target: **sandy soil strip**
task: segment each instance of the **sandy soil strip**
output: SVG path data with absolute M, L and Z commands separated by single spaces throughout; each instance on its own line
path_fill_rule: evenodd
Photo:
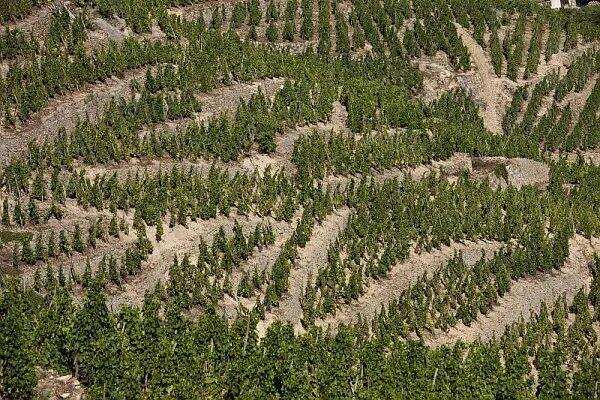
M 462 75 L 473 81 L 469 82 L 477 89 L 473 94 L 475 98 L 483 103 L 481 114 L 486 128 L 495 133 L 502 133 L 501 119 L 501 115 L 506 106 L 511 100 L 510 89 L 516 85 L 507 78 L 498 78 L 493 70 L 490 57 L 474 39 L 470 33 L 458 24 L 455 24 L 458 33 L 464 44 L 467 48 L 471 56 L 472 67 L 475 72 L 468 72 Z
M 580 114 L 584 107 L 596 84 L 596 82 L 600 75 L 596 74 L 586 81 L 586 84 L 581 92 L 572 92 L 567 94 L 563 100 L 559 104 L 559 106 L 565 106 L 570 103 L 573 113 L 573 121 L 578 121 Z
M 44 33 L 49 25 L 54 7 L 59 4 L 55 0 L 54 4 L 46 4 L 38 7 L 34 7 L 31 11 L 31 13 L 24 18 L 7 24 L 9 29 L 19 29 L 25 32 L 31 33 L 38 36 Z M 1 31 L 5 31 L 3 27 Z M 11 1 L 13 0 L 6 0 Z
M 350 214 L 350 208 L 344 207 L 331 214 L 320 224 L 315 225 L 311 238 L 304 248 L 299 249 L 299 258 L 289 277 L 289 291 L 280 301 L 279 306 L 267 314 L 264 320 L 260 321 L 257 327 L 260 338 L 264 336 L 269 325 L 277 320 L 289 322 L 294 325 L 295 332 L 302 332 L 300 321 L 302 314 L 300 300 L 306 287 L 309 275 L 315 277 L 319 266 L 327 262 L 327 251 L 330 245 L 344 228 Z
M 284 133 L 276 138 L 277 147 L 273 154 L 262 154 L 255 150 L 251 151 L 249 155 L 240 159 L 226 163 L 216 160 L 201 159 L 180 161 L 171 159 L 164 159 L 142 160 L 135 158 L 119 164 L 87 166 L 80 168 L 85 169 L 85 174 L 91 179 L 104 173 L 117 173 L 121 176 L 126 176 L 127 172 L 146 171 L 150 172 L 159 170 L 168 171 L 175 166 L 187 169 L 192 168 L 201 172 L 209 170 L 213 165 L 228 171 L 233 175 L 237 172 L 252 173 L 257 170 L 262 173 L 269 165 L 272 171 L 283 169 L 291 173 L 296 171 L 291 159 L 295 141 L 302 135 L 307 134 L 315 129 L 320 131 L 341 130 L 346 129 L 345 126 L 347 114 L 345 109 L 340 103 L 336 101 L 331 120 L 327 122 L 287 129 Z M 233 99 L 228 103 L 221 100 L 217 94 L 221 89 L 217 89 L 206 96 L 206 107 L 196 120 L 205 121 L 212 115 L 217 115 L 221 112 L 234 112 L 239 102 L 239 98 L 249 98 L 252 93 L 256 93 L 258 89 L 251 92 L 248 88 L 260 86 L 263 93 L 273 96 L 282 80 L 277 78 L 271 78 L 251 84 L 239 84 L 233 86 L 244 86 L 247 90 L 243 95 Z M 171 130 L 176 125 L 183 127 L 192 120 L 187 119 L 169 123 Z M 229 94 L 235 95 L 236 89 L 227 87 Z
M 295 167 L 292 162 L 291 158 L 296 140 L 303 135 L 308 134 L 314 130 L 325 132 L 333 130 L 337 132 L 347 130 L 346 124 L 348 115 L 346 109 L 339 101 L 333 102 L 333 110 L 330 120 L 326 122 L 302 126 L 286 130 L 284 134 L 276 138 L 277 146 L 274 154 L 254 154 L 249 157 L 245 158 L 241 164 L 246 171 L 253 171 L 257 169 L 263 172 L 269 165 L 273 171 L 282 168 L 291 173 L 295 172 Z
M 568 301 L 572 299 L 581 287 L 590 287 L 591 277 L 587 264 L 594 253 L 600 250 L 600 240 L 595 238 L 590 241 L 581 236 L 577 235 L 570 240 L 570 254 L 564 266 L 560 271 L 524 278 L 512 283 L 510 291 L 505 295 L 487 316 L 480 315 L 470 327 L 461 323 L 446 332 L 441 332 L 427 341 L 430 345 L 435 347 L 461 340 L 469 342 L 477 339 L 488 340 L 503 333 L 506 326 L 518 321 L 522 318 L 527 321 L 530 316 L 530 310 L 539 311 L 542 301 L 551 306 L 556 298 L 564 293 Z
M 238 297 L 235 292 L 244 272 L 252 273 L 255 269 L 261 274 L 263 270 L 269 272 L 280 253 L 284 244 L 292 235 L 302 212 L 298 211 L 290 224 L 284 221 L 276 221 L 271 224 L 275 235 L 275 243 L 255 253 L 244 263 L 240 267 L 232 272 L 231 278 L 232 286 L 234 289 L 234 297 L 227 295 L 220 301 L 220 306 L 227 316 L 231 318 L 236 316 L 239 303 L 250 310 L 255 303 L 256 296 L 250 299 L 246 299 L 242 297 Z
M 157 131 L 164 129 L 171 131 L 176 131 L 180 129 L 185 129 L 193 120 L 200 124 L 207 122 L 211 118 L 224 113 L 231 115 L 235 112 L 241 100 L 248 101 L 251 96 L 261 91 L 266 96 L 272 98 L 285 81 L 283 78 L 267 78 L 248 83 L 236 83 L 229 86 L 217 88 L 197 96 L 202 105 L 202 111 L 192 118 L 185 118 L 156 125 L 152 128 Z M 242 169 L 238 161 L 227 163 L 209 160 L 183 161 L 168 159 L 142 160 L 136 158 L 116 164 L 87 166 L 80 167 L 86 171 L 86 175 L 91 179 L 98 175 L 115 172 L 123 176 L 128 172 L 134 172 L 138 170 L 156 171 L 160 169 L 169 170 L 174 166 L 178 166 L 198 168 L 202 170 L 208 170 L 213 163 L 225 169 L 231 169 L 235 172 Z M 142 130 L 147 132 L 148 128 Z
M 245 232 L 255 228 L 257 224 L 266 220 L 254 214 L 243 216 L 233 213 L 229 216 L 219 215 L 215 218 L 207 220 L 188 221 L 188 228 L 178 225 L 173 229 L 167 232 L 159 243 L 154 240 L 155 228 L 148 229 L 148 238 L 153 242 L 154 250 L 142 267 L 142 272 L 123 284 L 119 292 L 109 297 L 109 306 L 115 309 L 125 304 L 138 305 L 142 303 L 145 292 L 149 289 L 153 289 L 158 282 L 164 283 L 168 280 L 169 268 L 176 254 L 181 259 L 185 253 L 189 253 L 193 262 L 197 251 L 197 247 L 202 237 L 207 244 L 212 243 L 212 239 L 222 225 L 230 233 L 236 220 L 241 224 Z
M 394 167 L 380 171 L 373 171 L 366 176 L 371 177 L 377 182 L 382 182 L 389 179 L 397 179 L 401 180 L 408 176 L 415 180 L 419 180 L 433 172 L 438 173 L 442 173 L 452 181 L 458 174 L 464 170 L 473 173 L 472 158 L 464 153 L 456 153 L 446 160 L 434 161 L 428 164 L 421 164 L 416 166 L 404 167 Z M 326 175 L 322 183 L 326 186 L 330 186 L 334 187 L 340 184 L 343 188 L 352 179 L 359 181 L 364 175 L 359 173 L 346 175 L 335 174 Z
M 579 153 L 572 152 L 566 153 L 552 153 L 547 156 L 554 161 L 558 161 L 560 157 L 566 157 L 568 162 L 575 163 L 580 155 L 583 157 L 584 162 L 596 166 L 600 166 L 600 150 L 587 150 Z
M 92 248 L 87 245 L 88 230 L 92 221 L 96 221 L 99 217 L 103 217 L 104 226 L 106 230 L 113 215 L 108 210 L 98 211 L 92 207 L 85 210 L 72 199 L 68 199 L 64 207 L 65 215 L 63 219 L 59 220 L 52 219 L 42 226 L 34 226 L 25 230 L 33 233 L 32 247 L 35 243 L 35 239 L 39 232 L 43 233 L 43 238 L 47 241 L 52 229 L 54 233 L 57 246 L 60 232 L 63 228 L 67 233 L 68 238 L 72 241 L 72 235 L 75 229 L 75 225 L 79 225 L 86 247 L 84 253 L 73 252 L 70 256 L 63 254 L 48 261 L 56 270 L 60 265 L 67 273 L 72 268 L 77 273 L 82 274 L 88 258 L 93 268 L 99 263 L 103 256 L 111 254 L 118 255 L 124 253 L 127 247 L 136 240 L 135 231 L 131 228 L 132 216 L 125 215 L 121 210 L 116 213 L 119 220 L 124 217 L 131 227 L 128 236 L 119 231 L 119 239 L 108 235 L 106 241 L 96 239 L 96 246 Z M 33 282 L 35 271 L 39 269 L 44 271 L 46 264 L 38 261 L 35 265 L 20 265 L 19 274 L 26 285 Z M 12 257 L 12 247 L 10 247 L 10 257 Z
M 65 94 L 50 100 L 49 105 L 38 112 L 20 128 L 14 132 L 5 132 L 0 135 L 0 162 L 6 163 L 26 149 L 29 141 L 33 139 L 40 140 L 55 136 L 60 128 L 65 127 L 69 132 L 73 129 L 78 118 L 89 116 L 91 120 L 97 119 L 108 102 L 114 97 L 125 96 L 130 93 L 130 83 L 135 79 L 139 80 L 145 76 L 146 67 L 135 70 L 127 71 L 122 79 L 113 77 L 108 79 L 104 82 L 88 85 L 78 92 Z
M 378 314 L 382 307 L 386 307 L 392 299 L 397 298 L 400 293 L 425 274 L 430 274 L 453 257 L 458 252 L 462 252 L 463 258 L 468 265 L 472 265 L 479 260 L 483 251 L 488 258 L 503 245 L 499 242 L 480 241 L 476 242 L 468 241 L 464 243 L 454 242 L 447 246 L 425 253 L 417 254 L 412 250 L 407 260 L 393 266 L 387 277 L 378 281 L 371 281 L 364 294 L 356 301 L 349 304 L 344 304 L 337 310 L 336 314 L 317 321 L 316 325 L 325 327 L 329 326 L 334 329 L 340 324 L 349 324 L 357 321 L 360 315 L 363 319 L 370 320 Z

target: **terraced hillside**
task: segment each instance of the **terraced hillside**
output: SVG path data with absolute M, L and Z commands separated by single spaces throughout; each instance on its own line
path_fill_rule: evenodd
M 46 398 L 133 399 L 380 399 L 595 399 L 600 393 L 600 5 L 554 11 L 538 2 L 511 0 L 209 0 L 0 0 L 0 355 L 0 399 Z

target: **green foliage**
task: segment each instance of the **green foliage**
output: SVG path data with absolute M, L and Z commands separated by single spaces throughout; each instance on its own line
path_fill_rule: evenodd
M 37 53 L 40 45 L 34 37 L 29 38 L 21 29 L 11 29 L 7 26 L 3 33 L 0 33 L 0 60 L 6 60 L 13 59 L 19 56 L 30 56 Z
M 503 55 L 501 45 L 499 40 L 497 30 L 493 30 L 491 35 L 490 44 L 490 49 L 491 55 L 492 65 L 497 76 L 501 76 L 503 63 Z
M 34 8 L 43 5 L 49 1 L 43 0 L 14 0 L 16 1 L 4 2 L 0 5 L 0 22 L 5 22 L 18 19 L 22 19 L 30 13 L 31 13 Z
M 313 0 L 301 0 L 301 7 L 302 21 L 300 29 L 300 35 L 302 39 L 306 40 L 310 40 L 313 35 L 313 29 L 314 29 L 312 16 L 313 10 Z
M 506 133 L 510 133 L 515 125 L 518 114 L 522 106 L 525 101 L 527 94 L 527 87 L 525 86 L 518 87 L 513 96 L 511 103 L 506 111 L 505 115 L 502 121 L 502 127 Z
M 2 292 L 0 296 L 0 394 L 4 397 L 15 399 L 26 399 L 31 398 L 37 382 L 36 373 L 34 368 L 35 356 L 34 349 L 32 345 L 31 322 L 27 317 L 30 298 L 18 289 L 18 284 L 11 279 L 3 277 L 0 285 Z
M 511 34 L 507 45 L 504 50 L 507 54 L 507 75 L 509 79 L 516 81 L 518 72 L 522 62 L 525 43 L 524 43 L 526 20 L 525 15 L 521 14 L 518 19 L 514 30 Z
M 550 74 L 531 88 L 519 87 L 503 120 L 504 135 L 488 132 L 471 95 L 462 89 L 441 93 L 429 105 L 420 100 L 423 78 L 410 59 L 443 51 L 456 71 L 470 70 L 470 55 L 458 35 L 456 23 L 473 32 L 474 39 L 490 53 L 495 74 L 518 78 L 526 50 L 525 79 L 536 73 L 542 50 L 547 58 L 559 51 L 564 26 L 567 51 L 594 30 L 578 12 L 546 12 L 534 2 L 355 0 L 347 4 L 318 0 L 288 0 L 281 16 L 278 2 L 269 1 L 263 10 L 258 0 L 212 8 L 210 24 L 169 14 L 166 9 L 195 1 L 77 0 L 77 6 L 92 5 L 104 18 L 118 16 L 136 32 L 148 32 L 156 21 L 167 37 L 158 41 L 132 37 L 97 48 L 88 44 L 89 17 L 57 9 L 49 23 L 48 37 L 42 45 L 15 29 L 0 36 L 0 58 L 8 60 L 8 70 L 0 80 L 0 104 L 7 129 L 17 128 L 58 94 L 69 95 L 84 85 L 145 68 L 143 83 L 132 82 L 130 95 L 112 100 L 96 119 L 83 118 L 71 129 L 59 129 L 49 140 L 30 143 L 23 157 L 12 160 L 1 173 L 3 242 L 13 240 L 13 265 L 37 263 L 30 288 L 0 277 L 0 343 L 0 379 L 0 398 L 30 398 L 35 384 L 34 365 L 77 374 L 90 398 L 552 398 L 594 398 L 598 375 L 597 335 L 591 326 L 598 317 L 598 273 L 593 266 L 590 292 L 580 291 L 570 305 L 563 298 L 490 341 L 430 348 L 417 341 L 461 323 L 468 326 L 491 311 L 519 279 L 560 269 L 568 256 L 569 240 L 576 233 L 592 239 L 600 233 L 599 169 L 580 160 L 551 162 L 549 189 L 496 187 L 461 174 L 451 180 L 432 174 L 421 179 L 379 179 L 388 170 L 445 160 L 459 152 L 469 155 L 541 158 L 551 151 L 575 151 L 599 146 L 600 83 L 593 87 L 580 113 L 561 103 L 570 92 L 581 92 L 598 69 L 598 52 L 589 51 L 574 61 L 562 78 Z M 493 255 L 468 265 L 460 254 L 402 290 L 373 320 L 356 322 L 329 332 L 318 326 L 342 304 L 350 304 L 412 254 L 479 239 L 506 243 Z M 103 290 L 111 291 L 142 271 L 156 241 L 164 239 L 164 222 L 173 229 L 213 223 L 217 217 L 236 221 L 217 230 L 210 245 L 201 241 L 195 254 L 174 258 L 166 281 L 147 293 L 143 306 L 109 311 Z M 314 228 L 343 206 L 350 209 L 347 225 L 331 240 L 326 259 L 299 289 L 302 333 L 294 334 L 297 327 L 275 321 L 259 340 L 256 325 L 286 297 L 302 251 L 310 251 Z M 347 112 L 349 131 L 312 129 L 295 140 L 291 168 L 248 173 L 215 167 L 183 168 L 179 161 L 229 163 L 256 152 L 271 154 L 288 144 L 281 136 L 287 129 L 329 122 L 337 100 Z M 232 112 L 196 122 L 201 108 L 197 96 L 220 86 L 277 77 L 286 81 L 272 97 L 259 90 Z M 86 262 L 81 271 L 57 261 L 74 251 L 84 254 L 101 241 L 125 239 L 132 241 L 119 253 Z M 74 205 L 104 216 L 54 233 L 50 228 L 31 237 L 26 234 L 52 218 L 59 219 Z M 170 169 L 88 174 L 80 166 L 120 164 L 136 157 L 142 161 L 169 160 L 177 166 Z M 268 42 L 311 40 L 308 51 L 296 55 L 281 47 L 252 43 L 265 26 Z M 281 220 L 293 224 L 294 232 L 269 264 L 256 263 L 274 248 Z M 222 303 L 241 300 L 237 314 L 222 318 Z M 500 44 L 498 29 L 517 18 L 516 25 Z M 26 14 L 28 7 L 10 9 L 10 19 Z M 542 33 L 548 17 L 551 28 L 543 51 Z M 501 165 L 491 171 L 506 180 L 508 171 Z M 532 23 L 532 38 L 525 49 L 526 26 Z M 542 106 L 552 95 L 556 101 L 540 116 Z M 326 186 L 343 178 L 328 175 L 345 175 L 346 185 Z M 73 301 L 71 291 L 84 292 L 81 301 Z M 230 32 L 222 26 L 231 11 Z M 131 214 L 136 235 L 128 235 Z M 249 42 L 236 36 L 247 29 Z M 169 130 L 170 121 L 185 127 Z M 256 215 L 264 220 L 252 227 Z
M 544 25 L 544 21 L 539 17 L 534 23 L 531 35 L 525 69 L 524 74 L 524 79 L 528 79 L 531 75 L 537 73 L 537 71 L 541 54 L 542 30 Z

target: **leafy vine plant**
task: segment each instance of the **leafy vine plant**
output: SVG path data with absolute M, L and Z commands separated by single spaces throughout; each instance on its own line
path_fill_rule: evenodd
M 592 399 L 600 397 L 600 258 L 600 169 L 594 159 L 600 142 L 600 33 L 597 7 L 554 10 L 534 0 L 244 0 L 209 2 L 193 0 L 0 0 L 0 398 L 185 399 Z

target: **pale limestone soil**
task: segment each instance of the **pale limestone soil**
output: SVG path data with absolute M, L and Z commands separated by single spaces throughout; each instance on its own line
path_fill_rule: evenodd
M 232 176 L 236 173 L 252 173 L 256 171 L 262 174 L 269 166 L 272 172 L 282 169 L 292 174 L 296 169 L 291 160 L 295 142 L 301 136 L 316 130 L 325 134 L 331 131 L 346 131 L 347 111 L 339 102 L 335 102 L 333 112 L 329 121 L 292 128 L 286 128 L 284 132 L 276 138 L 276 150 L 271 154 L 262 154 L 253 148 L 248 155 L 236 160 L 225 163 L 217 159 L 175 160 L 167 158 L 161 159 L 140 159 L 136 158 L 117 164 L 86 166 L 77 167 L 83 170 L 86 176 L 92 179 L 99 175 L 116 173 L 121 178 L 126 177 L 128 173 L 165 171 L 169 171 L 174 167 L 179 167 L 186 170 L 191 168 L 201 173 L 205 173 L 213 166 L 228 171 Z M 269 78 L 269 79 L 251 84 L 238 84 L 248 91 L 236 91 L 242 94 L 235 100 L 236 88 L 226 88 L 226 94 L 222 94 L 221 89 L 216 89 L 202 98 L 206 101 L 201 114 L 195 118 L 197 122 L 205 122 L 210 117 L 226 111 L 229 115 L 237 108 L 240 98 L 247 100 L 252 93 L 258 93 L 258 89 L 253 91 L 249 89 L 259 87 L 262 92 L 272 97 L 283 81 L 277 78 Z M 188 119 L 170 123 L 170 131 L 182 128 L 192 120 Z M 230 98 L 230 102 L 223 103 L 222 98 Z
M 575 162 L 580 155 L 583 158 L 584 162 L 591 164 L 591 165 L 600 166 L 600 150 L 588 150 L 577 153 L 561 153 L 563 154 L 553 153 L 549 155 L 550 159 L 556 161 L 561 157 L 566 157 L 568 162 Z
M 350 213 L 350 208 L 344 207 L 328 215 L 322 222 L 315 225 L 310 239 L 304 248 L 300 248 L 298 258 L 289 276 L 289 289 L 280 301 L 279 306 L 267 313 L 265 319 L 260 321 L 257 327 L 260 337 L 264 336 L 268 327 L 275 321 L 284 321 L 293 324 L 295 332 L 301 332 L 303 329 L 300 323 L 302 315 L 301 298 L 307 286 L 309 276 L 315 278 L 318 268 L 327 262 L 327 252 L 330 245 L 345 227 Z
M 192 118 L 186 118 L 157 125 L 150 128 L 144 128 L 141 134 L 147 134 L 151 129 L 157 132 L 164 130 L 171 132 L 183 131 L 193 120 L 199 124 L 206 124 L 209 120 L 222 114 L 232 117 L 241 101 L 248 101 L 252 95 L 262 92 L 265 96 L 272 98 L 285 81 L 281 78 L 268 78 L 248 83 L 235 83 L 229 86 L 220 87 L 196 96 L 202 105 L 202 110 Z M 187 167 L 209 168 L 213 164 L 225 168 L 239 170 L 239 162 L 224 163 L 210 160 L 180 161 L 168 159 L 140 160 L 135 158 L 124 163 L 88 166 L 80 166 L 79 169 L 85 170 L 85 174 L 92 179 L 97 176 L 106 173 L 117 173 L 122 176 L 126 176 L 127 172 L 134 172 L 139 169 L 151 171 L 160 169 L 169 170 L 176 165 Z
M 419 180 L 431 173 L 443 175 L 450 181 L 455 181 L 459 174 L 465 170 L 472 179 L 489 180 L 491 187 L 504 187 L 508 185 L 519 188 L 526 185 L 538 187 L 543 189 L 547 186 L 549 179 L 549 169 L 547 165 L 541 162 L 520 158 L 490 157 L 472 157 L 463 153 L 457 153 L 448 159 L 411 167 L 399 167 L 371 173 L 366 175 L 379 182 L 389 179 L 402 179 L 409 177 L 415 180 Z M 324 185 L 334 187 L 339 186 L 344 187 L 351 179 L 360 180 L 364 174 L 353 174 L 349 175 L 327 175 L 323 181 Z M 506 167 L 508 181 L 501 179 L 495 175 L 494 170 L 495 165 L 502 165 Z
M 549 167 L 545 163 L 524 158 L 488 157 L 472 157 L 475 172 L 475 176 L 483 178 L 492 176 L 497 179 L 494 172 L 494 168 L 498 166 L 504 166 L 506 173 L 506 184 L 518 188 L 525 186 L 533 186 L 542 189 L 546 188 L 550 179 L 550 172 Z
M 454 89 L 460 86 L 459 76 L 454 70 L 448 59 L 446 53 L 439 51 L 432 57 L 421 57 L 415 60 L 416 64 L 423 76 L 423 90 L 419 97 L 427 104 L 437 99 L 445 91 Z
M 581 92 L 576 92 L 568 93 L 562 101 L 558 105 L 559 107 L 563 107 L 567 105 L 570 105 L 573 112 L 573 121 L 578 121 L 580 114 L 584 107 L 586 102 L 593 90 L 600 75 L 596 74 L 589 79 Z
M 501 122 L 506 109 L 511 102 L 513 93 L 519 85 L 531 85 L 532 87 L 548 74 L 554 71 L 558 72 L 561 76 L 565 74 L 572 61 L 587 50 L 597 48 L 597 43 L 587 43 L 567 52 L 563 51 L 553 55 L 547 63 L 542 55 L 537 72 L 527 79 L 518 79 L 514 82 L 504 76 L 499 77 L 495 74 L 491 62 L 491 57 L 488 51 L 483 49 L 474 39 L 470 33 L 459 25 L 455 24 L 459 35 L 470 53 L 473 66 L 473 71 L 466 72 L 458 75 L 458 79 L 462 87 L 469 88 L 474 98 L 480 105 L 485 127 L 492 132 L 498 133 L 502 132 Z M 552 95 L 544 99 L 538 115 L 542 115 L 552 103 Z M 582 94 L 574 94 L 571 100 L 578 104 L 588 98 L 583 92 Z M 522 71 L 518 76 L 522 77 Z
M 86 250 L 82 253 L 73 252 L 70 256 L 62 255 L 56 258 L 49 260 L 51 265 L 56 272 L 61 265 L 66 275 L 72 270 L 81 276 L 88 260 L 94 272 L 97 265 L 104 256 L 121 256 L 129 246 L 135 242 L 136 238 L 135 232 L 131 227 L 133 217 L 131 212 L 128 216 L 121 212 L 118 212 L 118 218 L 124 217 L 130 227 L 128 235 L 121 231 L 118 238 L 108 236 L 106 241 L 96 240 L 96 247 L 91 247 L 87 246 L 87 241 L 88 230 L 91 220 L 88 218 L 80 220 L 80 226 L 82 234 L 82 238 L 86 241 Z M 19 272 L 22 279 L 25 284 L 32 284 L 36 270 L 40 269 L 43 277 L 46 265 L 41 261 L 32 266 L 24 265 L 20 267 Z M 107 213 L 100 213 L 97 215 L 104 215 L 104 222 L 106 227 L 112 215 Z M 72 240 L 73 227 L 69 225 L 68 230 L 68 238 Z M 59 230 L 55 230 L 56 238 L 58 244 L 58 238 Z
M 155 228 L 148 229 L 148 237 L 154 245 L 154 251 L 143 264 L 141 273 L 133 277 L 123 284 L 115 293 L 110 295 L 108 301 L 111 308 L 116 309 L 126 304 L 133 305 L 141 304 L 147 290 L 152 290 L 160 282 L 165 285 L 169 278 L 169 268 L 176 255 L 180 260 L 185 254 L 189 254 L 191 260 L 195 261 L 200 241 L 204 240 L 207 244 L 211 244 L 214 236 L 222 226 L 226 232 L 231 232 L 236 220 L 242 227 L 245 234 L 254 229 L 256 225 L 270 219 L 264 219 L 255 214 L 244 216 L 233 213 L 229 216 L 220 214 L 215 218 L 207 220 L 188 221 L 188 228 L 178 225 L 164 234 L 162 240 L 157 243 L 155 239 Z
M 44 34 L 48 27 L 54 7 L 60 3 L 59 1 L 55 1 L 52 3 L 43 5 L 43 6 L 33 8 L 30 14 L 20 20 L 10 22 L 6 25 L 10 30 L 19 29 L 32 34 L 36 36 L 40 36 Z
M 463 243 L 452 242 L 449 246 L 443 246 L 430 252 L 416 253 L 414 247 L 410 253 L 408 259 L 393 266 L 387 277 L 380 280 L 373 280 L 358 299 L 348 304 L 342 304 L 336 311 L 334 315 L 330 315 L 316 322 L 317 326 L 329 327 L 335 330 L 338 325 L 355 323 L 361 318 L 370 322 L 383 308 L 387 308 L 388 304 L 419 279 L 425 275 L 431 275 L 434 271 L 452 258 L 458 253 L 462 253 L 463 258 L 468 265 L 472 266 L 483 254 L 488 258 L 503 245 L 498 242 L 479 241 L 475 242 L 467 241 Z
M 89 117 L 91 121 L 97 120 L 105 106 L 113 98 L 126 96 L 131 93 L 130 85 L 133 80 L 139 80 L 144 77 L 146 69 L 141 68 L 136 70 L 127 71 L 123 78 L 111 77 L 104 82 L 87 85 L 76 92 L 57 96 L 49 101 L 49 105 L 37 112 L 22 126 L 15 131 L 8 131 L 0 132 L 0 160 L 4 164 L 23 153 L 26 149 L 29 141 L 34 140 L 41 141 L 56 136 L 62 126 L 69 132 L 75 127 L 77 120 Z
M 36 369 L 38 381 L 34 393 L 35 399 L 44 399 L 79 400 L 85 397 L 85 389 L 78 380 L 78 379 L 71 375 L 59 375 L 56 371 L 37 368 Z
M 13 225 L 10 229 L 11 231 L 30 232 L 33 236 L 32 246 L 38 233 L 41 233 L 45 244 L 53 231 L 58 245 L 60 231 L 64 230 L 71 241 L 76 225 L 80 227 L 83 239 L 87 239 L 88 231 L 91 224 L 101 217 L 106 230 L 113 215 L 107 210 L 99 211 L 92 207 L 86 210 L 77 204 L 76 200 L 67 199 L 64 206 L 60 206 L 65 214 L 61 220 L 51 219 L 43 224 L 32 226 L 27 225 L 22 229 L 16 229 Z M 122 231 L 119 238 L 107 237 L 107 241 L 97 240 L 94 248 L 87 246 L 84 254 L 74 253 L 70 256 L 62 255 L 49 260 L 52 265 L 62 265 L 68 271 L 72 265 L 84 264 L 88 257 L 93 258 L 100 256 L 113 249 L 118 250 L 121 245 L 131 242 L 136 238 L 131 234 L 126 235 Z M 31 266 L 22 264 L 19 268 L 19 273 L 26 282 L 30 282 L 36 270 L 45 268 L 45 263 L 39 262 Z M 3 247 L 1 254 L 5 262 L 10 263 L 12 258 L 13 245 Z M 118 211 L 117 218 L 126 217 L 124 213 Z
M 464 44 L 467 48 L 471 56 L 471 61 L 474 70 L 463 74 L 464 78 L 469 80 L 469 86 L 474 88 L 473 95 L 475 99 L 482 103 L 481 115 L 484 121 L 484 124 L 487 129 L 495 133 L 502 133 L 501 120 L 501 116 L 511 100 L 511 90 L 517 85 L 505 77 L 497 77 L 493 70 L 490 57 L 479 44 L 475 41 L 470 33 L 458 24 L 455 24 L 458 33 Z
M 568 303 L 582 287 L 589 287 L 591 280 L 591 276 L 588 265 L 594 254 L 600 250 L 600 240 L 596 238 L 589 240 L 577 234 L 570 242 L 570 250 L 568 258 L 564 266 L 558 271 L 527 277 L 512 283 L 510 290 L 486 316 L 481 315 L 469 327 L 461 323 L 446 332 L 439 332 L 428 339 L 427 342 L 434 347 L 455 342 L 461 340 L 469 342 L 477 339 L 488 340 L 495 336 L 500 336 L 507 326 L 522 319 L 526 321 L 530 318 L 531 310 L 538 312 L 543 302 L 550 307 L 558 297 L 565 293 Z
M 310 133 L 315 130 L 321 132 L 325 135 L 332 131 L 337 132 L 342 132 L 347 131 L 346 124 L 348 115 L 344 106 L 337 101 L 333 103 L 333 109 L 331 117 L 329 121 L 287 129 L 283 134 L 276 138 L 276 151 L 272 154 L 260 154 L 256 153 L 248 157 L 243 159 L 241 164 L 244 169 L 249 172 L 257 170 L 262 173 L 267 167 L 271 167 L 271 170 L 278 170 L 282 168 L 291 173 L 295 172 L 295 167 L 291 160 L 295 142 L 302 136 Z
M 249 272 L 251 277 L 254 270 L 262 273 L 264 270 L 268 275 L 282 250 L 284 244 L 292 235 L 301 216 L 301 212 L 299 210 L 290 223 L 283 221 L 275 221 L 272 225 L 275 235 L 275 243 L 256 252 L 245 262 L 237 269 L 232 272 L 231 279 L 232 286 L 234 289 L 233 297 L 227 294 L 224 297 L 220 302 L 220 307 L 228 318 L 234 318 L 240 305 L 250 310 L 256 303 L 257 299 L 263 300 L 264 296 L 264 289 L 257 293 L 249 299 L 237 296 L 236 290 L 239 284 L 244 272 Z

